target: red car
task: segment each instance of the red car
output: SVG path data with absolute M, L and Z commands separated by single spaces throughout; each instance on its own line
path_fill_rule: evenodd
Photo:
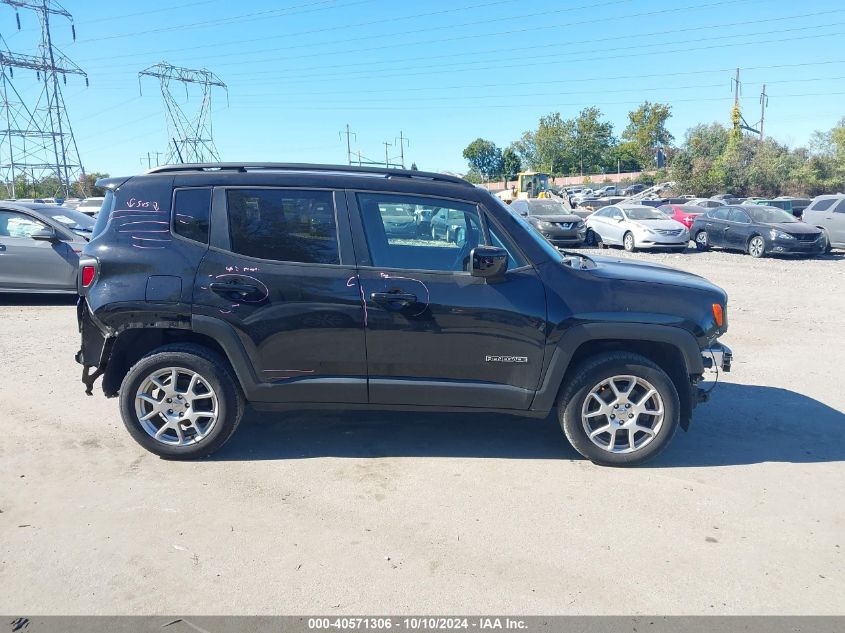
M 682 223 L 689 230 L 696 217 L 708 210 L 704 208 L 696 205 L 666 204 L 657 208 L 659 210 L 672 219 Z

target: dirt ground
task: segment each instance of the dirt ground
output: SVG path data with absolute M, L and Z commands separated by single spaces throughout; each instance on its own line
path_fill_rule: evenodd
M 10 614 L 348 614 L 458 613 L 627 614 L 843 614 L 845 610 L 845 397 L 842 368 L 845 352 L 845 262 L 841 255 L 817 260 L 753 259 L 742 254 L 712 253 L 676 255 L 633 254 L 701 274 L 728 290 L 730 330 L 724 341 L 735 350 L 734 372 L 722 377 L 711 402 L 698 408 L 693 423 L 656 462 L 633 470 L 592 466 L 569 448 L 555 421 L 488 416 L 310 413 L 279 417 L 250 413 L 233 441 L 214 458 L 198 463 L 163 462 L 135 445 L 121 425 L 115 400 L 85 396 L 73 355 L 79 344 L 71 301 L 0 297 L 0 612 Z

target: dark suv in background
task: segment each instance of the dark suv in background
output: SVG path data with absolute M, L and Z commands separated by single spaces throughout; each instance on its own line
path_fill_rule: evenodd
M 554 411 L 573 447 L 590 460 L 608 465 L 636 464 L 657 455 L 669 442 L 679 425 L 687 429 L 695 405 L 706 397 L 699 385 L 706 368 L 729 370 L 732 354 L 716 340 L 727 329 L 726 294 L 698 276 L 654 265 L 561 253 L 488 192 L 456 177 L 424 172 L 329 166 L 228 163 L 158 167 L 136 177 L 101 180 L 109 192 L 80 262 L 78 319 L 83 344 L 77 356 L 89 394 L 98 376 L 107 397 L 118 396 L 127 431 L 146 449 L 169 458 L 203 457 L 220 448 L 238 428 L 246 402 L 263 411 L 317 408 L 492 412 L 543 417 Z M 395 235 L 388 227 L 399 206 L 404 210 L 437 209 L 449 219 L 450 237 L 436 227 L 426 236 Z

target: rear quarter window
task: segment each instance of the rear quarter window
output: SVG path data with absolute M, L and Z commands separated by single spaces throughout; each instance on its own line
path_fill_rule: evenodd
M 209 220 L 212 190 L 208 188 L 198 188 L 194 189 L 179 189 L 175 191 L 174 197 L 172 225 L 174 233 L 190 240 L 207 244 L 209 237 Z

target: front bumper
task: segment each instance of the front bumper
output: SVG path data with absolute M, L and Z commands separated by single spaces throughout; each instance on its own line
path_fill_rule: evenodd
M 566 245 L 579 244 L 584 242 L 586 238 L 587 228 L 585 226 L 580 229 L 563 230 L 557 229 L 550 230 L 538 229 L 543 236 L 554 245 Z
M 813 241 L 791 240 L 770 240 L 767 249 L 770 254 L 821 254 L 825 248 L 825 241 L 822 236 L 818 239 Z
M 702 359 L 705 369 L 716 371 L 720 370 L 726 372 L 730 372 L 732 363 L 732 352 L 730 348 L 720 342 L 716 342 L 708 348 L 702 350 Z

